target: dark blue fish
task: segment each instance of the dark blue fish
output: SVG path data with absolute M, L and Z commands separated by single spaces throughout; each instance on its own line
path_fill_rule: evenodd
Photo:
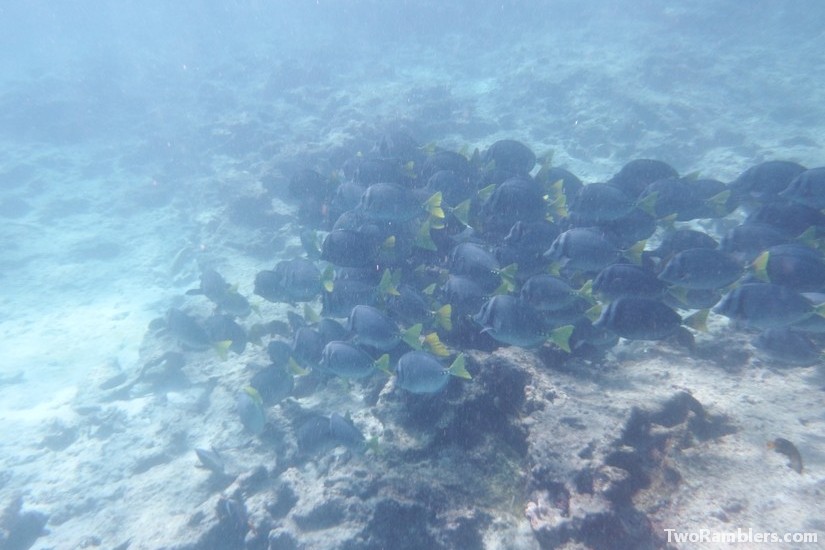
M 825 208 L 825 167 L 819 167 L 806 170 L 797 175 L 788 185 L 786 189 L 778 195 L 787 200 L 819 210 Z
M 337 229 L 330 232 L 325 238 L 322 245 L 321 259 L 329 262 L 339 267 L 347 267 L 362 268 L 376 265 L 381 243 L 376 241 L 376 236 L 367 232 L 347 229 Z
M 515 177 L 500 183 L 483 204 L 479 213 L 481 227 L 485 234 L 494 234 L 504 236 L 517 221 L 534 222 L 544 220 L 546 215 L 546 208 L 543 189 L 534 180 L 523 177 Z
M 546 259 L 560 263 L 564 267 L 577 271 L 590 272 L 597 272 L 620 259 L 624 252 L 603 235 L 599 230 L 592 228 L 573 228 L 560 234 L 548 251 L 543 255 Z
M 444 367 L 437 357 L 427 352 L 421 351 L 410 351 L 400 357 L 395 367 L 396 381 L 396 386 L 412 393 L 419 394 L 430 394 L 439 392 L 445 388 L 452 376 L 468 379 L 472 378 L 464 366 L 464 356 L 460 355 L 456 358 L 449 368 Z
M 203 324 L 204 329 L 213 343 L 224 342 L 230 342 L 228 349 L 238 354 L 243 353 L 247 343 L 247 338 L 246 333 L 242 327 L 236 323 L 232 316 L 224 314 L 218 314 L 216 313 L 205 320 Z
M 639 208 L 634 208 L 624 217 L 608 222 L 598 224 L 598 229 L 620 248 L 630 248 L 636 243 L 650 238 L 655 232 L 657 228 L 657 223 L 655 217 Z
M 171 335 L 182 345 L 193 350 L 205 350 L 212 347 L 213 341 L 201 324 L 192 317 L 180 310 L 175 308 L 170 308 L 165 315 L 166 327 Z
M 746 283 L 729 292 L 715 308 L 714 312 L 725 316 L 750 328 L 763 329 L 776 328 L 788 326 L 825 311 L 825 306 L 814 307 L 810 300 L 793 290 L 780 285 L 769 283 Z
M 231 287 L 218 272 L 212 269 L 204 269 L 201 274 L 199 288 L 195 289 L 191 289 L 186 292 L 187 295 L 196 295 L 200 294 L 205 296 L 216 305 L 218 309 L 233 316 L 244 317 L 248 316 L 251 312 L 251 307 L 247 299 Z
M 334 279 L 332 291 L 322 293 L 322 315 L 329 317 L 343 318 L 347 317 L 355 305 L 376 305 L 379 294 L 377 284 L 357 279 Z
M 463 175 L 469 176 L 473 171 L 471 166 L 467 158 L 460 154 L 452 151 L 442 150 L 438 150 L 429 155 L 425 160 L 421 169 L 420 174 L 421 179 L 425 181 L 438 171 L 447 170 Z
M 407 184 L 410 177 L 405 170 L 404 165 L 396 158 L 362 157 L 355 162 L 354 172 L 353 176 L 356 183 L 363 185 L 368 186 L 378 183 Z
M 329 419 L 330 427 L 330 434 L 334 441 L 339 444 L 358 453 L 361 453 L 367 450 L 368 443 L 363 434 L 355 425 L 349 416 L 343 416 L 337 413 L 332 413 Z
M 568 282 L 560 278 L 545 274 L 540 274 L 530 277 L 522 286 L 520 292 L 520 298 L 523 303 L 528 304 L 536 310 L 541 312 L 561 310 L 574 302 L 581 295 L 578 291 L 570 286 Z
M 530 148 L 520 142 L 508 139 L 503 139 L 495 142 L 483 153 L 481 158 L 484 165 L 489 166 L 492 162 L 496 169 L 517 174 L 524 175 L 528 175 L 536 164 L 536 156 Z
M 431 214 L 436 215 L 441 205 L 441 194 L 436 194 L 433 202 L 425 202 L 411 189 L 394 184 L 384 183 L 376 183 L 371 185 L 364 191 L 359 204 L 359 210 L 370 220 L 385 222 L 402 223 L 413 219 L 423 214 L 428 210 Z M 444 217 L 442 212 L 440 217 Z
M 280 402 L 291 394 L 294 388 L 294 377 L 285 367 L 286 360 L 282 365 L 272 364 L 256 372 L 252 377 L 250 381 L 250 386 L 256 390 L 261 398 L 263 405 L 270 406 Z
M 389 358 L 386 354 L 377 360 L 360 348 L 347 342 L 337 341 L 331 341 L 326 344 L 323 350 L 320 362 L 321 369 L 342 378 L 353 379 L 359 379 L 367 377 L 375 373 L 377 369 L 389 371 Z
M 300 366 L 306 368 L 316 368 L 319 364 L 324 346 L 326 343 L 318 332 L 312 328 L 306 326 L 297 329 L 293 337 L 291 358 Z
M 653 341 L 667 339 L 677 334 L 682 328 L 683 320 L 679 314 L 659 300 L 647 298 L 631 297 L 622 297 L 610 303 L 607 307 L 603 309 L 599 318 L 592 326 L 609 330 L 621 337 L 632 340 L 649 340 Z
M 655 181 L 670 178 L 679 178 L 677 171 L 669 165 L 662 161 L 647 159 L 636 159 L 625 164 L 620 171 L 611 178 L 608 183 L 616 186 L 623 190 L 626 194 L 632 197 L 638 197 L 649 184 Z
M 667 263 L 659 275 L 659 279 L 668 283 L 690 289 L 701 290 L 713 290 L 723 288 L 737 281 L 744 274 L 744 268 L 737 260 L 718 250 L 707 248 L 696 248 L 682 251 L 673 256 Z
M 441 289 L 441 300 L 446 303 L 452 305 L 452 311 L 457 315 L 464 315 L 477 312 L 486 300 L 488 293 L 476 282 L 472 279 L 450 274 Z
M 402 340 L 414 348 L 421 347 L 418 338 L 422 328 L 420 324 L 411 327 L 405 331 L 401 331 L 395 321 L 381 311 L 374 307 L 366 305 L 356 305 L 350 312 L 347 328 L 355 335 L 355 342 L 383 351 L 392 351 Z
M 753 341 L 754 346 L 772 359 L 792 365 L 807 366 L 820 362 L 822 358 L 822 352 L 809 338 L 788 328 L 778 328 L 768 329 L 759 334 Z
M 472 198 L 476 192 L 476 186 L 467 176 L 448 170 L 442 170 L 433 174 L 427 181 L 426 189 L 430 196 L 437 192 L 442 193 L 442 199 L 445 204 L 451 206 L 456 206 L 464 201 Z
M 319 295 L 322 289 L 322 274 L 312 261 L 301 259 L 279 261 L 273 270 L 265 270 L 256 274 L 254 286 L 254 293 L 271 302 L 277 303 L 282 302 L 292 303 L 312 301 Z
M 754 261 L 752 265 L 755 274 L 759 280 L 781 284 L 800 292 L 815 292 L 825 289 L 825 261 L 821 253 L 809 247 L 798 244 L 785 244 L 771 247 L 760 254 Z
M 779 193 L 785 189 L 796 176 L 805 171 L 805 167 L 794 162 L 784 161 L 766 161 L 749 168 L 737 177 L 729 186 L 737 200 L 749 203 L 760 203 L 765 204 L 776 199 Z
M 569 347 L 567 341 L 573 328 L 569 326 L 553 330 L 547 330 L 546 324 L 540 313 L 529 304 L 511 295 L 497 295 L 487 301 L 473 319 L 482 329 L 482 332 L 486 333 L 499 342 L 526 348 L 534 348 L 539 346 L 549 339 L 569 353 Z
M 449 255 L 448 266 L 449 272 L 453 275 L 465 277 L 474 281 L 487 293 L 492 293 L 504 283 L 512 283 L 512 277 L 515 266 L 510 267 L 505 272 L 501 269 L 497 260 L 493 255 L 478 244 L 467 242 L 455 246 Z
M 623 190 L 613 185 L 604 183 L 595 183 L 584 186 L 573 200 L 568 202 L 569 211 L 571 216 L 576 218 L 576 224 L 581 226 L 596 225 L 625 217 L 637 207 L 635 197 L 628 196 Z
M 593 293 L 597 294 L 602 298 L 609 301 L 625 296 L 632 296 L 654 298 L 660 298 L 665 290 L 665 285 L 650 270 L 631 264 L 613 264 L 603 269 L 593 281 L 592 288 Z
M 688 229 L 677 229 L 669 231 L 664 234 L 658 247 L 654 250 L 645 252 L 646 255 L 667 261 L 672 256 L 681 251 L 694 248 L 709 248 L 714 249 L 718 247 L 719 243 L 712 237 L 704 232 Z
M 806 205 L 795 203 L 784 204 L 780 202 L 765 204 L 746 217 L 745 223 L 764 223 L 774 227 L 792 238 L 800 235 L 812 228 L 820 229 L 825 228 L 825 215 L 820 210 Z
M 787 243 L 790 239 L 786 233 L 775 227 L 764 223 L 746 222 L 731 229 L 723 236 L 719 249 L 724 252 L 736 258 L 743 263 L 750 263 L 764 250 L 773 246 Z

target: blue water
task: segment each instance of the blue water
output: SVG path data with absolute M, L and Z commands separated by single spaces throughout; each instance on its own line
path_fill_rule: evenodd
M 50 533 L 15 548 L 76 548 L 84 537 L 99 536 L 107 548 L 131 538 L 135 548 L 160 548 L 187 541 L 186 521 L 198 506 L 221 492 L 201 481 L 175 489 L 137 489 L 192 473 L 193 448 L 218 444 L 236 451 L 248 442 L 232 409 L 234 391 L 249 382 L 248 365 L 268 363 L 264 348 L 251 346 L 223 368 L 205 359 L 219 389 L 206 409 L 186 409 L 193 394 L 166 388 L 111 402 L 88 396 L 108 414 L 78 413 L 101 370 L 116 365 L 129 379 L 156 350 L 145 339 L 150 322 L 171 307 L 189 305 L 206 314 L 210 307 L 183 294 L 198 283 L 199 266 L 213 267 L 251 301 L 255 273 L 302 254 L 294 219 L 266 230 L 243 221 L 252 215 L 237 209 L 239 197 L 259 197 L 271 183 L 274 213 L 287 216 L 295 206 L 286 193 L 289 176 L 306 167 L 328 176 L 371 147 L 385 131 L 403 129 L 421 143 L 469 153 L 505 138 L 520 140 L 589 183 L 606 180 L 633 158 L 658 158 L 680 171 L 729 182 L 749 167 L 766 160 L 792 160 L 808 167 L 822 166 L 825 129 L 825 5 L 815 0 L 746 3 L 696 0 L 679 2 L 587 0 L 474 2 L 352 1 L 121 2 L 9 0 L 0 5 L 0 332 L 5 347 L 0 365 L 0 508 L 22 493 L 25 505 L 50 517 Z M 156 453 L 167 470 L 147 481 L 119 470 L 106 461 L 140 462 L 153 452 L 148 440 L 165 440 L 182 414 L 181 445 L 169 444 Z M 357 390 L 357 399 L 335 398 L 323 413 L 356 411 L 356 423 L 375 436 L 381 431 Z M 821 484 L 822 438 L 798 436 Z M 265 462 L 275 443 L 258 441 L 254 460 L 236 458 L 238 471 Z M 258 301 L 263 313 L 245 323 L 286 319 L 286 308 Z M 815 391 L 816 367 L 810 373 L 776 383 Z M 297 399 L 305 409 L 324 408 L 323 399 L 310 393 Z M 777 417 L 797 418 L 792 399 L 776 405 Z M 702 381 L 693 389 L 714 404 L 724 401 Z M 748 432 L 754 454 L 774 433 Z M 99 425 L 111 423 L 122 439 L 94 436 Z M 509 520 L 531 545 L 535 543 L 517 512 Z M 781 528 L 785 515 L 765 513 L 770 530 Z M 813 517 L 808 492 L 799 506 Z M 209 383 L 195 375 L 193 385 L 199 392 Z M 307 548 L 321 547 L 315 534 L 306 539 Z M 532 496 L 516 494 L 512 509 Z M 816 402 L 815 394 L 805 393 L 800 403 Z M 124 522 L 123 537 L 109 524 Z M 175 528 L 157 528 L 168 518 Z

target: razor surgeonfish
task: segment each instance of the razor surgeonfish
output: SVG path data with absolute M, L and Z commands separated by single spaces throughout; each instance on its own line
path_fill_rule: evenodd
M 659 279 L 668 283 L 690 289 L 701 290 L 713 290 L 725 287 L 737 281 L 744 273 L 744 267 L 733 258 L 718 250 L 707 248 L 696 248 L 682 251 L 673 256 L 667 263 L 659 275 Z
M 281 302 L 291 303 L 312 301 L 319 295 L 322 289 L 322 274 L 312 261 L 302 259 L 279 261 L 272 271 L 262 271 L 256 274 L 255 281 L 254 293 L 268 301 L 276 303 Z
M 750 328 L 763 329 L 784 327 L 796 323 L 814 315 L 825 315 L 825 305 L 815 307 L 810 300 L 793 290 L 787 287 L 771 283 L 745 283 L 726 294 L 713 311 L 741 323 Z
M 350 312 L 347 328 L 354 334 L 355 341 L 361 344 L 366 345 L 381 351 L 392 351 L 402 340 L 415 349 L 421 346 L 418 340 L 422 326 L 417 324 L 404 331 L 400 330 L 395 321 L 381 311 L 374 307 L 366 305 L 356 305 Z
M 800 292 L 815 292 L 825 290 L 825 260 L 819 251 L 800 244 L 785 244 L 770 247 L 759 255 L 752 264 L 753 270 L 756 277 L 763 281 L 781 284 Z
M 487 301 L 473 319 L 482 330 L 501 343 L 526 348 L 534 348 L 543 344 L 546 340 L 550 339 L 564 350 L 569 352 L 567 341 L 573 327 L 562 327 L 558 329 L 548 331 L 544 320 L 535 308 L 516 297 L 509 295 L 497 295 Z
M 683 319 L 679 314 L 662 302 L 654 299 L 637 297 L 621 297 L 611 303 L 603 309 L 600 316 L 592 326 L 609 330 L 621 337 L 631 340 L 662 340 L 672 337 L 682 330 Z
M 353 379 L 360 379 L 374 374 L 377 369 L 389 372 L 389 355 L 383 355 L 377 361 L 361 348 L 347 342 L 337 341 L 331 341 L 326 344 L 321 355 L 320 368 L 342 378 Z
M 450 367 L 444 367 L 437 357 L 425 351 L 410 351 L 401 356 L 396 365 L 395 371 L 396 377 L 395 382 L 396 386 L 414 394 L 430 394 L 439 392 L 445 388 L 452 376 L 467 379 L 472 378 L 465 367 L 465 360 L 463 355 L 459 355 L 453 362 Z
M 800 173 L 789 183 L 787 188 L 778 195 L 787 200 L 819 210 L 825 208 L 825 167 L 820 167 L 809 169 Z

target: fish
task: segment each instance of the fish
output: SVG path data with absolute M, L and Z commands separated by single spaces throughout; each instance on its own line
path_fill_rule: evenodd
M 585 184 L 574 174 L 567 170 L 560 167 L 551 166 L 549 162 L 545 159 L 542 163 L 541 168 L 535 177 L 536 182 L 543 186 L 550 186 L 551 188 L 560 181 L 562 184 L 554 188 L 553 200 L 559 199 L 560 196 L 564 195 L 564 202 L 574 199 L 578 194 Z
M 683 319 L 677 312 L 659 300 L 641 297 L 620 297 L 603 308 L 599 317 L 592 325 L 596 328 L 607 329 L 621 337 L 631 340 L 641 340 L 654 341 L 667 339 L 675 335 L 682 330 Z M 685 321 L 691 325 L 700 327 L 701 315 Z
M 772 359 L 786 364 L 802 366 L 809 366 L 822 361 L 822 354 L 818 347 L 807 337 L 789 327 L 783 327 L 764 330 L 752 341 L 756 348 Z
M 532 222 L 518 221 L 512 225 L 508 233 L 504 238 L 503 243 L 507 247 L 515 250 L 522 254 L 529 255 L 537 255 L 540 257 L 541 253 L 551 246 L 560 233 L 559 227 L 555 224 L 546 220 Z
M 618 248 L 597 229 L 593 228 L 572 228 L 560 234 L 549 249 L 543 255 L 545 259 L 560 263 L 563 267 L 584 272 L 597 272 L 620 259 L 625 252 Z
M 452 312 L 456 315 L 460 316 L 477 312 L 485 301 L 488 294 L 475 280 L 466 277 L 450 274 L 440 289 L 440 297 L 442 301 L 450 305 Z
M 293 337 L 291 359 L 301 367 L 317 368 L 320 361 L 322 352 L 326 343 L 321 336 L 315 329 L 305 326 L 296 330 Z M 292 367 L 298 374 L 302 373 L 293 367 Z
M 275 303 L 285 302 L 287 303 L 306 302 L 314 300 L 322 291 L 324 282 L 321 272 L 313 261 L 302 259 L 280 260 L 272 270 L 264 270 L 256 274 L 254 284 L 254 293 L 268 301 Z
M 457 244 L 451 251 L 448 260 L 448 270 L 451 275 L 460 276 L 473 280 L 487 293 L 495 292 L 501 288 L 509 288 L 513 286 L 513 279 L 517 266 L 511 265 L 502 269 L 494 256 L 480 245 L 469 242 Z
M 254 435 L 260 435 L 264 430 L 266 422 L 266 415 L 263 406 L 263 400 L 256 390 L 252 386 L 247 386 L 237 395 L 236 400 L 235 407 L 244 429 Z
M 655 217 L 640 208 L 636 207 L 629 212 L 626 216 L 608 222 L 604 222 L 597 225 L 598 229 L 620 248 L 625 249 L 631 248 L 636 243 L 648 239 L 656 232 L 657 226 L 657 222 Z
M 825 214 L 819 210 L 804 204 L 794 203 L 783 203 L 779 201 L 763 205 L 749 214 L 746 218 L 744 223 L 764 223 L 770 225 L 784 233 L 790 238 L 798 237 L 813 228 L 818 229 L 825 228 Z
M 668 217 L 677 221 L 689 221 L 695 219 L 698 215 L 721 213 L 724 209 L 724 202 L 728 198 L 727 194 L 719 196 L 715 208 L 711 206 L 713 199 L 702 195 L 692 181 L 679 178 L 668 178 L 655 181 L 647 185 L 638 198 L 639 203 L 648 205 L 648 212 L 660 219 Z
M 821 252 L 800 244 L 784 244 L 770 247 L 759 255 L 752 263 L 753 272 L 761 281 L 778 283 L 800 292 L 815 292 L 825 289 L 825 261 Z
M 768 448 L 772 449 L 778 453 L 782 454 L 789 458 L 788 466 L 800 475 L 803 471 L 803 465 L 801 455 L 799 451 L 793 443 L 786 439 L 782 438 L 777 438 L 768 443 Z
M 792 289 L 773 283 L 746 283 L 735 288 L 725 295 L 713 310 L 715 313 L 723 315 L 750 328 L 762 329 L 777 328 L 791 325 L 814 315 L 825 316 L 825 305 L 814 306 L 811 301 Z
M 246 317 L 251 313 L 252 308 L 248 300 L 230 285 L 225 280 L 218 272 L 212 269 L 205 269 L 201 272 L 199 288 L 191 289 L 186 292 L 187 295 L 203 295 L 213 302 L 219 310 L 237 317 Z
M 682 287 L 670 287 L 661 299 L 668 305 L 676 309 L 708 309 L 713 307 L 721 300 L 722 296 L 721 291 L 714 289 L 700 289 L 689 289 Z
M 532 170 L 536 163 L 536 156 L 534 152 L 524 144 L 518 141 L 509 139 L 503 139 L 495 142 L 481 155 L 481 162 L 486 166 L 494 165 L 496 169 L 502 170 L 508 172 L 518 175 L 528 175 Z
M 569 212 L 571 217 L 575 217 L 577 225 L 584 226 L 595 225 L 620 219 L 626 216 L 638 206 L 634 197 L 628 196 L 621 188 L 605 183 L 593 183 L 583 187 L 573 201 L 568 201 Z
M 267 406 L 271 406 L 281 401 L 290 395 L 294 388 L 294 376 L 285 368 L 286 361 L 280 365 L 272 364 L 257 371 L 252 377 L 250 381 L 250 386 L 256 390 L 262 401 L 263 405 Z
M 425 188 L 430 195 L 440 191 L 443 203 L 448 205 L 455 206 L 465 201 L 473 198 L 476 192 L 476 187 L 469 177 L 460 174 L 450 170 L 440 170 L 428 178 Z
M 385 300 L 385 307 L 390 316 L 402 323 L 412 324 L 421 323 L 432 323 L 446 330 L 450 330 L 452 324 L 451 319 L 452 308 L 450 304 L 434 307 L 426 294 L 407 284 L 402 284 L 397 287 L 397 291 L 386 296 Z
M 779 197 L 812 208 L 819 210 L 825 208 L 825 167 L 819 167 L 806 170 L 798 174 L 794 178 L 783 191 L 779 193 Z
M 602 269 L 592 282 L 592 292 L 609 301 L 624 296 L 631 296 L 655 298 L 660 298 L 665 292 L 665 284 L 650 270 L 632 264 L 616 263 Z
M 795 177 L 807 169 L 803 166 L 794 162 L 778 160 L 762 162 L 747 169 L 728 185 L 737 201 L 751 204 L 765 204 L 776 199 L 780 193 L 786 188 Z
M 425 213 L 439 219 L 444 217 L 444 213 L 441 207 L 442 196 L 440 192 L 436 192 L 426 200 L 422 201 L 413 190 L 399 185 L 387 183 L 376 183 L 369 186 L 364 192 L 360 199 L 359 210 L 370 220 L 385 222 L 402 223 L 413 219 Z
M 542 188 L 534 180 L 524 177 L 513 177 L 498 185 L 492 193 L 483 203 L 479 212 L 479 222 L 484 233 L 505 236 L 517 221 L 532 222 L 540 221 L 545 219 L 547 209 Z
M 658 180 L 660 180 L 679 177 L 678 172 L 672 167 L 663 161 L 648 159 L 635 159 L 625 164 L 620 171 L 608 180 L 609 183 L 623 190 L 628 196 L 637 197 L 641 194 L 648 185 Z
M 786 233 L 771 225 L 755 222 L 746 222 L 729 230 L 721 239 L 719 250 L 736 258 L 744 264 L 752 262 L 762 251 L 773 246 L 788 243 L 790 238 Z
M 565 351 L 570 351 L 567 341 L 572 331 L 572 326 L 567 326 L 548 331 L 538 311 L 529 304 L 512 295 L 499 295 L 491 297 L 472 319 L 481 327 L 481 331 L 488 334 L 497 341 L 506 344 L 526 348 L 534 348 L 539 346 L 549 339 Z
M 322 244 L 321 259 L 339 267 L 352 267 L 357 268 L 374 266 L 377 262 L 380 247 L 381 243 L 376 241 L 376 235 L 361 230 L 341 229 L 335 229 L 326 236 Z
M 427 156 L 421 168 L 419 175 L 420 179 L 427 180 L 438 171 L 447 170 L 451 171 L 463 176 L 472 174 L 473 170 L 467 158 L 461 154 L 453 151 L 442 150 L 438 150 Z
M 422 329 L 421 323 L 414 325 L 405 331 L 401 331 L 395 321 L 381 311 L 374 307 L 366 305 L 356 305 L 350 312 L 347 328 L 355 335 L 354 339 L 357 343 L 371 347 L 381 351 L 392 351 L 402 340 L 414 349 L 421 348 L 418 339 Z
M 204 329 L 213 343 L 224 342 L 230 342 L 228 349 L 237 354 L 243 354 L 248 340 L 245 332 L 243 328 L 235 322 L 234 318 L 230 315 L 216 313 L 205 320 L 203 324 Z
M 364 156 L 357 159 L 353 176 L 355 181 L 359 184 L 369 186 L 383 182 L 391 182 L 392 185 L 407 183 L 409 177 L 404 168 L 403 164 L 397 158 L 366 157 Z
M 539 312 L 554 311 L 562 309 L 573 303 L 582 294 L 577 290 L 572 288 L 568 282 L 560 278 L 547 274 L 537 274 L 526 280 L 520 290 L 519 297 L 523 303 L 528 304 Z
M 211 471 L 216 474 L 221 475 L 225 474 L 225 465 L 223 460 L 219 453 L 213 449 L 206 449 L 196 448 L 195 452 L 199 460 L 201 466 Z
M 449 367 L 445 368 L 436 356 L 424 351 L 415 350 L 406 353 L 398 359 L 395 369 L 395 386 L 415 394 L 430 394 L 437 393 L 444 389 L 452 376 L 470 380 L 471 374 L 466 370 L 464 354 L 459 354 Z
M 285 365 L 291 356 L 292 352 L 291 344 L 281 340 L 271 340 L 267 345 L 267 354 L 274 365 Z
M 330 429 L 330 418 L 319 414 L 313 414 L 301 423 L 295 433 L 296 438 L 299 450 L 304 454 L 316 454 L 335 446 Z
M 704 248 L 715 249 L 719 247 L 719 243 L 712 237 L 706 233 L 700 231 L 688 229 L 675 229 L 664 234 L 658 247 L 654 250 L 646 252 L 648 255 L 665 260 L 665 261 L 674 255 L 687 249 Z
M 358 453 L 364 453 L 370 446 L 370 442 L 368 442 L 361 431 L 356 426 L 348 414 L 343 416 L 334 411 L 329 418 L 329 431 L 332 438 L 335 442 Z
M 165 318 L 166 329 L 183 347 L 198 351 L 203 351 L 213 347 L 222 357 L 231 344 L 231 341 L 214 342 L 206 330 L 197 320 L 180 310 L 175 308 L 170 308 L 167 312 Z
M 326 317 L 347 318 L 354 306 L 361 305 L 377 305 L 379 293 L 377 284 L 357 279 L 334 279 L 332 290 L 323 292 L 322 297 L 322 315 Z
M 674 255 L 666 264 L 658 276 L 660 280 L 670 284 L 696 290 L 713 290 L 726 287 L 735 282 L 744 274 L 744 267 L 733 258 L 718 250 L 707 248 L 696 248 L 682 251 Z
M 326 344 L 322 352 L 321 359 L 319 364 L 322 370 L 347 379 L 361 379 L 369 376 L 380 370 L 389 373 L 389 357 L 386 353 L 376 360 L 364 350 L 350 343 L 341 341 L 331 341 Z

